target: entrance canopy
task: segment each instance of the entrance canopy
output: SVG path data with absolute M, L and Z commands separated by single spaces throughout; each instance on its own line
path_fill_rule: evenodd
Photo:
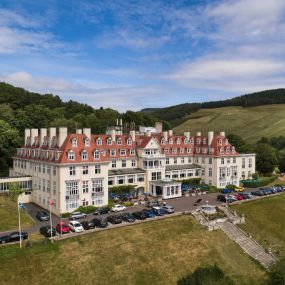
M 181 182 L 178 182 L 174 180 L 168 179 L 162 179 L 164 180 L 151 181 L 150 184 L 150 189 L 151 193 L 150 194 L 155 197 L 160 196 L 163 198 L 161 199 L 167 199 L 172 198 L 181 197 Z

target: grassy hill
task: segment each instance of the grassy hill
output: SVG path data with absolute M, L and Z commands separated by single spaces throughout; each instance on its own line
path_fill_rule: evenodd
M 175 131 L 182 134 L 184 130 L 188 130 L 195 134 L 198 131 L 206 132 L 212 130 L 216 132 L 223 130 L 228 134 L 232 133 L 240 135 L 250 143 L 253 143 L 262 137 L 273 137 L 285 134 L 285 104 L 268 105 L 244 108 L 239 106 L 208 109 L 201 109 L 187 117 L 183 123 L 174 128 Z
M 24 248 L 20 251 L 16 246 L 0 247 L 0 259 L 1 265 L 0 276 L 1 284 L 42 284 L 61 284 L 96 284 L 141 285 L 145 284 L 166 285 L 176 284 L 177 280 L 191 272 L 199 265 L 207 265 L 216 263 L 240 285 L 250 284 L 263 285 L 266 278 L 266 272 L 233 242 L 226 237 L 222 231 L 208 232 L 203 229 L 195 222 L 191 216 L 181 216 L 158 221 L 94 233 L 54 243 L 54 245 L 34 244 L 33 248 Z

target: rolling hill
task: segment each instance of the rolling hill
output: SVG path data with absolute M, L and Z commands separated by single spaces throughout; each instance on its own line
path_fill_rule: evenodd
M 240 135 L 250 143 L 254 143 L 262 137 L 275 137 L 281 135 L 285 136 L 285 104 L 276 104 L 274 105 L 267 105 L 252 107 L 243 107 L 237 106 L 206 109 L 202 109 L 184 118 L 184 122 L 175 127 L 174 130 L 179 133 L 183 133 L 184 130 L 188 130 L 193 133 L 199 131 L 206 132 L 212 130 L 216 132 L 223 130 L 227 133 L 232 133 Z

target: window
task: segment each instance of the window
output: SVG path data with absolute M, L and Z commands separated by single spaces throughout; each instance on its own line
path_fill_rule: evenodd
M 173 160 L 173 163 L 176 164 L 177 164 L 177 158 L 176 156 Z
M 57 182 L 53 181 L 53 195 L 56 195 L 56 183 Z
M 161 179 L 161 172 L 153 172 L 152 175 L 152 180 L 157 180 Z
M 131 166 L 134 167 L 136 167 L 136 160 L 132 160 L 131 162 Z
M 116 150 L 114 149 L 110 149 L 110 156 L 115 156 L 116 154 Z
M 115 184 L 115 178 L 113 177 L 109 177 L 108 180 L 108 185 L 110 186 Z
M 122 160 L 122 167 L 126 167 L 126 160 Z
M 224 152 L 224 148 L 222 146 L 220 149 L 220 153 L 223 154 Z
M 227 169 L 227 176 L 229 177 L 230 176 L 231 168 L 229 166 Z
M 205 157 L 202 157 L 202 164 L 205 164 Z
M 222 139 L 218 139 L 218 144 L 222 145 L 220 144 L 222 144 Z
M 191 153 L 192 151 L 192 149 L 191 148 L 187 148 L 187 153 Z
M 107 145 L 112 145 L 112 138 L 108 137 L 110 138 L 107 138 Z
M 175 154 L 177 153 L 177 148 L 172 148 L 172 153 Z
M 69 151 L 68 154 L 68 159 L 70 160 L 74 160 L 74 152 L 73 151 Z
M 50 193 L 50 181 L 49 180 L 45 181 L 47 182 L 47 193 Z
M 101 179 L 93 179 L 92 182 L 92 192 L 95 193 L 103 193 L 103 179 L 99 178 Z
M 47 174 L 50 174 L 51 170 L 51 166 L 48 165 L 47 168 Z
M 198 138 L 196 141 L 196 144 L 200 145 L 201 141 L 202 140 Z
M 98 145 L 102 145 L 102 139 L 100 138 L 98 138 L 96 142 L 97 144 Z
M 190 140 L 190 144 L 194 144 L 194 138 L 191 138 Z
M 212 168 L 209 168 L 208 171 L 208 176 L 211 177 L 212 175 Z
M 78 195 L 79 191 L 78 190 L 78 181 L 66 181 L 66 194 L 67 196 L 71 196 Z
M 137 177 L 137 182 L 144 182 L 144 174 L 138 174 Z
M 128 175 L 127 177 L 128 183 L 134 183 L 135 181 L 135 176 L 133 175 Z
M 169 140 L 169 144 L 173 144 L 173 139 L 171 137 Z
M 88 165 L 83 165 L 82 168 L 82 173 L 83 175 L 87 175 L 88 173 Z
M 172 174 L 172 179 L 178 179 L 179 178 L 178 171 L 173 171 Z
M 166 139 L 162 138 L 161 143 L 163 146 L 165 144 L 165 140 Z
M 236 163 L 236 159 L 237 158 L 233 157 L 233 163 Z
M 249 158 L 248 163 L 248 167 L 251 168 L 252 166 L 252 160 L 253 159 Z
M 206 145 L 207 143 L 207 139 L 205 137 L 203 140 L 203 144 Z
M 43 178 L 42 183 L 42 189 L 45 193 L 46 187 L 45 178 L 44 180 Z
M 117 145 L 121 145 L 122 144 L 122 140 L 123 139 L 119 138 L 117 140 Z
M 233 145 L 232 149 L 232 153 L 235 153 L 235 147 Z
M 81 154 L 81 156 L 83 160 L 87 160 L 88 158 L 88 154 L 86 150 L 83 150 Z
M 84 193 L 88 193 L 89 187 L 89 182 L 87 179 L 86 181 L 82 181 L 82 192 Z
M 54 165 L 53 170 L 53 174 L 55 177 L 57 170 L 57 169 Z
M 45 165 L 43 163 L 42 168 L 42 173 L 45 173 Z
M 132 140 L 133 139 L 129 138 L 127 140 L 127 145 L 131 145 L 132 144 Z
M 130 149 L 130 155 L 135 155 L 135 149 Z
M 188 157 L 188 163 L 192 163 L 192 157 Z
M 114 159 L 112 162 L 112 168 L 116 168 L 116 161 Z
M 180 153 L 183 154 L 184 152 L 184 148 L 180 148 Z
M 177 144 L 178 144 L 182 143 L 181 142 L 180 138 L 177 138 L 177 142 L 176 140 Z
M 169 165 L 169 158 L 166 158 L 166 165 Z
M 117 176 L 117 184 L 125 184 L 125 176 Z
M 95 159 L 99 159 L 100 158 L 100 154 L 99 150 L 95 150 L 93 154 L 94 158 Z
M 210 158 L 208 160 L 210 165 L 211 163 L 212 165 L 212 158 Z
M 95 174 L 100 174 L 101 172 L 101 166 L 99 164 L 95 164 L 95 172 L 94 170 Z
M 242 158 L 242 168 L 245 168 L 245 158 Z
M 185 161 L 184 157 L 181 157 L 181 164 L 184 164 L 185 162 Z
M 76 175 L 76 171 L 75 166 L 70 166 L 69 168 L 69 172 L 70 176 L 72 176 Z
M 228 154 L 230 150 L 230 148 L 228 146 L 226 149 L 226 153 Z
M 227 164 L 230 164 L 230 158 L 227 158 Z
M 120 149 L 120 154 L 121 156 L 125 156 L 126 154 L 126 149 Z
M 87 137 L 84 141 L 86 147 L 89 147 L 90 145 L 90 141 Z
M 221 164 L 224 164 L 224 158 L 221 158 Z
M 72 147 L 75 148 L 77 147 L 77 140 L 78 139 L 74 138 L 72 140 Z
M 205 169 L 202 169 L 202 171 L 201 175 L 204 176 L 205 174 Z

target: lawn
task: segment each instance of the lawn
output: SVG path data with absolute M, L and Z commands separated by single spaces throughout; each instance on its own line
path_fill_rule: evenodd
M 17 204 L 6 197 L 2 196 L 0 196 L 0 231 L 13 230 L 13 229 L 17 230 L 18 226 L 18 217 Z M 33 224 L 34 223 L 30 217 L 24 212 L 26 211 L 21 210 L 21 223 L 22 227 L 25 227 Z
M 285 107 L 284 103 L 279 105 L 268 105 L 244 108 L 242 107 L 228 107 L 208 109 L 202 109 L 188 116 L 186 121 L 174 128 L 175 132 L 182 133 L 187 130 L 191 131 L 193 135 L 198 131 L 205 133 L 212 130 L 216 132 L 223 130 L 228 134 L 231 133 L 241 135 L 247 142 L 254 143 L 262 137 L 274 137 L 284 134 L 285 130 Z
M 255 201 L 248 202 L 243 204 L 232 206 L 240 214 L 245 214 L 246 222 L 242 227 L 246 232 L 251 234 L 257 241 L 263 245 L 266 249 L 271 248 L 276 255 L 285 257 L 285 194 L 276 196 L 270 197 Z
M 263 284 L 266 274 L 257 263 L 244 254 L 239 247 L 225 236 L 222 231 L 208 232 L 203 229 L 195 222 L 191 216 L 180 216 L 153 222 L 105 231 L 90 234 L 54 243 L 54 245 L 37 244 L 30 249 L 25 248 L 20 251 L 16 246 L 0 247 L 0 260 L 1 264 L 0 279 L 5 285 L 14 284 L 86 284 L 116 284 L 120 285 L 161 284 L 166 285 L 176 284 L 177 279 L 194 270 L 197 266 L 217 263 L 241 285 L 246 284 Z

